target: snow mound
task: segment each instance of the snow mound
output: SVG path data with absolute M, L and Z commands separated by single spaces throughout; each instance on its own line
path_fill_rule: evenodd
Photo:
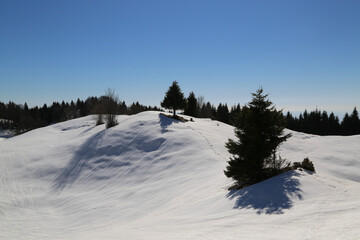
M 293 136 L 281 148 L 281 155 L 291 161 L 300 161 L 307 156 L 314 162 L 317 173 L 311 174 L 305 171 L 288 172 L 258 184 L 236 191 L 226 190 L 233 183 L 222 173 L 230 156 L 224 145 L 228 138 L 234 138 L 233 127 L 216 121 L 193 118 L 195 122 L 179 122 L 155 112 L 145 112 L 132 116 L 118 116 L 119 125 L 106 130 L 104 125 L 96 126 L 94 116 L 77 119 L 35 130 L 0 142 L 0 239 L 219 239 L 356 239 L 360 234 L 358 227 L 360 223 L 360 173 L 360 136 L 344 137 L 322 137 L 293 132 Z

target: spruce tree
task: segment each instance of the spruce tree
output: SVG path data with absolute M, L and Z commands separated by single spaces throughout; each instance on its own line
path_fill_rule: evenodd
M 186 107 L 186 100 L 179 86 L 177 81 L 173 81 L 172 85 L 171 85 L 167 91 L 163 100 L 161 103 L 161 107 L 163 107 L 169 109 L 173 109 L 173 115 L 175 118 L 176 114 L 176 110 L 183 109 Z
M 327 134 L 330 135 L 334 135 L 339 134 L 340 130 L 340 126 L 338 117 L 336 115 L 336 118 L 333 112 L 331 112 L 329 116 L 329 128 Z
M 352 134 L 359 134 L 360 132 L 360 121 L 358 112 L 355 106 L 353 110 L 353 111 L 350 117 L 351 118 L 352 128 Z
M 236 181 L 236 186 L 240 188 L 246 186 L 253 184 L 278 174 L 286 167 L 290 165 L 277 154 L 277 150 L 280 144 L 285 141 L 291 136 L 290 134 L 284 135 L 283 131 L 285 124 L 285 120 L 281 111 L 277 111 L 270 100 L 267 99 L 267 95 L 263 95 L 263 90 L 261 87 L 257 92 L 252 94 L 253 98 L 249 104 L 243 107 L 237 119 L 235 127 L 235 134 L 239 141 L 230 139 L 226 144 L 229 152 L 233 155 L 228 162 L 228 166 L 224 172 L 227 177 L 232 178 Z
M 185 110 L 184 113 L 185 114 L 189 116 L 196 117 L 198 116 L 198 105 L 197 100 L 195 96 L 194 92 L 190 92 L 190 93 L 187 99 L 187 105 Z
M 235 105 L 231 108 L 229 120 L 231 125 L 235 125 L 235 122 L 239 113 L 241 112 L 241 109 L 240 104 L 236 104 L 238 105 Z
M 341 123 L 341 134 L 344 135 L 351 135 L 352 133 L 352 122 L 351 118 L 348 113 L 346 113 Z
M 228 124 L 229 123 L 230 115 L 227 105 L 228 104 L 222 104 L 220 103 L 217 108 L 216 115 L 216 120 L 223 122 Z

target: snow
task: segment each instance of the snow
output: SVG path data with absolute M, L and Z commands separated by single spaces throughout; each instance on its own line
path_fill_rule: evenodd
M 207 119 L 197 119 L 184 123 L 173 120 L 154 112 L 146 112 L 131 116 L 118 116 L 119 125 L 106 130 L 104 125 L 96 126 L 94 115 L 34 130 L 0 142 L 0 239 L 292 239 L 360 239 L 360 147 L 360 136 L 343 137 L 339 136 L 323 137 L 294 132 L 292 137 L 281 146 L 281 155 L 291 161 L 302 161 L 306 156 L 315 163 L 316 175 L 300 170 L 285 173 L 263 182 L 237 191 L 226 190 L 233 183 L 222 174 L 230 157 L 224 145 L 228 138 L 234 138 L 233 127 Z
M 0 142 L 6 140 L 8 138 L 10 138 L 14 136 L 14 133 L 12 131 L 8 130 L 4 130 L 0 128 Z

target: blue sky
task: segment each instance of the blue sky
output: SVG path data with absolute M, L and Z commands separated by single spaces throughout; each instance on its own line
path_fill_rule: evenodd
M 338 0 L 313 0 L 279 1 L 259 0 L 237 1 L 185 0 L 143 1 L 137 0 L 75 1 L 2 0 L 0 4 L 0 101 L 22 103 L 27 102 L 29 106 L 50 104 L 54 101 L 85 99 L 89 96 L 102 96 L 108 87 L 115 89 L 120 98 L 129 104 L 135 101 L 148 105 L 159 105 L 172 81 L 177 80 L 186 96 L 192 91 L 213 103 L 244 104 L 251 100 L 251 94 L 261 85 L 277 106 L 294 112 L 318 108 L 338 112 L 351 112 L 354 106 L 360 107 L 360 1 Z

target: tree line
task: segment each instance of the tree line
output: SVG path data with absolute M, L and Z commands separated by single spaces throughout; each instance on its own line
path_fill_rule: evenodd
M 326 111 L 321 111 L 317 109 L 308 113 L 306 110 L 297 117 L 294 117 L 289 111 L 286 115 L 286 128 L 297 131 L 311 134 L 322 135 L 353 135 L 360 134 L 360 120 L 356 106 L 351 114 L 346 113 L 342 121 L 339 121 L 339 119 L 332 111 L 329 115 Z
M 50 107 L 45 104 L 41 107 L 35 107 L 29 108 L 27 104 L 16 104 L 13 102 L 6 103 L 0 102 L 0 128 L 5 129 L 9 129 L 20 133 L 37 128 L 91 114 L 96 114 L 99 116 L 109 114 L 109 110 L 112 114 L 135 114 L 143 111 L 154 110 L 162 110 L 158 107 L 147 106 L 134 102 L 128 107 L 124 101 L 117 101 L 110 103 L 114 100 L 109 101 L 109 97 L 106 93 L 103 97 L 90 97 L 83 101 L 79 99 L 75 102 L 54 102 Z M 351 135 L 360 134 L 360 122 L 356 106 L 351 114 L 346 113 L 342 121 L 332 112 L 329 114 L 325 111 L 314 110 L 309 113 L 306 110 L 297 117 L 294 117 L 289 111 L 285 116 L 285 127 L 289 129 L 311 134 L 324 135 Z M 183 95 L 175 97 L 181 100 L 177 108 L 183 110 L 185 115 L 200 118 L 208 118 L 235 126 L 237 116 L 241 113 L 242 109 L 239 103 L 230 107 L 225 103 L 220 103 L 216 106 L 205 100 L 202 96 L 196 97 L 194 92 L 190 92 L 187 98 Z M 167 100 L 161 103 L 162 107 L 172 109 L 175 114 L 175 110 L 168 106 Z M 180 88 L 175 80 L 171 88 L 178 88 L 177 93 Z M 97 118 L 98 124 L 102 122 L 102 118 Z M 171 92 L 165 94 L 171 95 Z M 111 111 L 108 109 L 111 105 Z
M 165 94 L 165 96 L 161 104 L 162 107 L 172 110 L 174 117 L 176 114 L 176 110 L 184 110 L 183 114 L 190 116 L 200 118 L 209 118 L 213 120 L 217 120 L 229 124 L 234 125 L 236 116 L 241 111 L 240 104 L 235 105 L 229 109 L 227 105 L 221 103 L 216 107 L 209 102 L 205 102 L 204 97 L 200 96 L 197 99 L 193 91 L 189 93 L 189 95 L 186 99 L 179 86 L 177 81 L 174 81 Z
M 0 129 L 8 129 L 20 133 L 41 127 L 60 122 L 80 117 L 86 116 L 90 114 L 106 114 L 106 109 L 104 106 L 108 100 L 106 95 L 100 97 L 88 97 L 85 101 L 78 99 L 75 103 L 74 101 L 68 102 L 54 102 L 48 107 L 46 103 L 41 107 L 36 106 L 29 108 L 27 104 L 17 104 L 11 101 L 7 103 L 0 102 Z M 143 111 L 154 110 L 161 110 L 156 107 L 142 105 L 138 102 L 134 102 L 129 106 L 126 105 L 125 101 L 120 101 L 115 104 L 115 114 L 135 114 Z
M 308 112 L 306 110 L 297 117 L 294 117 L 289 111 L 285 116 L 285 127 L 292 130 L 306 133 L 320 135 L 353 135 L 360 134 L 360 120 L 356 106 L 351 114 L 346 113 L 342 121 L 332 112 L 329 114 L 325 111 L 321 111 L 317 109 L 314 111 Z M 236 119 L 242 110 L 240 103 L 229 108 L 226 104 L 221 103 L 216 107 L 209 102 L 205 103 L 203 97 L 196 98 L 195 93 L 191 92 L 190 93 L 186 100 L 187 103 L 184 108 L 184 114 L 190 116 L 201 118 L 209 118 L 216 120 L 235 126 Z
M 29 108 L 27 103 L 21 104 L 17 104 L 11 101 L 7 103 L 0 102 L 0 129 L 8 129 L 20 133 L 59 122 L 86 116 L 90 114 L 102 114 L 105 116 L 109 111 L 108 107 L 109 103 L 109 97 L 105 95 L 100 97 L 89 97 L 84 101 L 79 99 L 75 102 L 54 102 L 50 105 L 45 104 L 40 107 L 37 106 Z M 216 107 L 209 102 L 205 102 L 203 97 L 196 98 L 192 91 L 186 101 L 186 106 L 184 110 L 184 114 L 195 117 L 202 118 L 209 118 L 233 125 L 236 114 L 240 112 L 240 105 L 233 106 L 229 109 L 227 105 L 221 103 Z M 111 111 L 115 114 L 129 114 L 129 115 L 151 110 L 160 111 L 161 109 L 155 106 L 150 106 L 142 105 L 137 101 L 128 106 L 124 101 L 116 101 L 115 105 L 111 104 L 112 108 Z

